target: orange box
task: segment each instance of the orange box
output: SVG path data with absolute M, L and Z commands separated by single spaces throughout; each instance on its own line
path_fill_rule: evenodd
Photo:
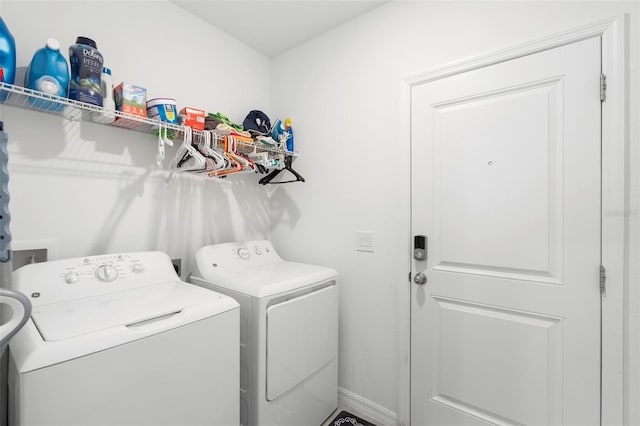
M 114 88 L 114 97 L 116 105 L 116 109 L 121 112 L 145 118 L 147 117 L 146 100 L 146 89 L 126 82 L 122 82 Z
M 188 126 L 195 130 L 204 130 L 206 111 L 195 108 L 189 107 L 184 107 L 179 111 L 179 115 L 184 126 Z

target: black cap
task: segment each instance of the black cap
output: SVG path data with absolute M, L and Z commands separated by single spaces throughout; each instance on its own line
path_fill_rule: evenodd
M 94 48 L 95 49 L 97 49 L 97 46 L 95 41 L 89 38 L 81 36 L 78 36 L 76 39 L 76 43 L 78 44 L 82 44 L 90 46 Z
M 1 131 L 5 130 L 3 128 L 3 123 L 4 122 L 0 121 L 0 131 Z
M 243 128 L 248 131 L 250 130 L 255 131 L 262 134 L 268 134 L 271 129 L 271 125 L 269 117 L 263 112 L 259 110 L 251 110 L 245 118 L 243 122 Z

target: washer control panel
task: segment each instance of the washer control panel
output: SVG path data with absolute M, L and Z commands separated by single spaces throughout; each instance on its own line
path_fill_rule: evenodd
M 61 274 L 66 284 L 73 285 L 89 280 L 96 280 L 101 283 L 111 283 L 117 280 L 127 279 L 131 274 L 137 274 L 142 278 L 146 270 L 144 260 L 132 254 L 118 254 L 116 255 L 95 256 L 82 258 L 80 263 L 72 263 L 66 266 Z
M 52 261 L 27 265 L 15 271 L 13 287 L 28 296 L 34 305 L 86 297 L 150 285 L 156 283 L 179 280 L 168 255 L 160 252 L 139 252 L 85 257 Z

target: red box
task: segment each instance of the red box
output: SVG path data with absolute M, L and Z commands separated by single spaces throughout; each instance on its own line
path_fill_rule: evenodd
M 195 130 L 204 130 L 206 111 L 195 108 L 189 107 L 184 107 L 179 111 L 179 115 L 184 126 L 188 126 Z

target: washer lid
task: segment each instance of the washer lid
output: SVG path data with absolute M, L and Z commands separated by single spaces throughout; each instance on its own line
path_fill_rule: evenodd
M 168 282 L 113 293 L 39 306 L 32 311 L 32 319 L 43 339 L 50 342 L 61 341 L 110 329 L 114 332 L 125 334 L 140 328 L 154 328 L 158 332 L 195 321 L 183 312 L 193 307 L 206 308 L 210 317 L 230 308 L 225 304 L 219 303 L 222 297 L 220 294 L 182 282 Z
M 266 297 L 300 288 L 305 286 L 336 278 L 337 272 L 333 269 L 319 266 L 279 260 L 273 263 L 257 265 L 246 264 L 244 268 L 234 268 L 210 267 L 210 262 L 203 262 L 205 265 L 199 265 L 191 280 L 195 281 L 202 281 L 258 298 Z

